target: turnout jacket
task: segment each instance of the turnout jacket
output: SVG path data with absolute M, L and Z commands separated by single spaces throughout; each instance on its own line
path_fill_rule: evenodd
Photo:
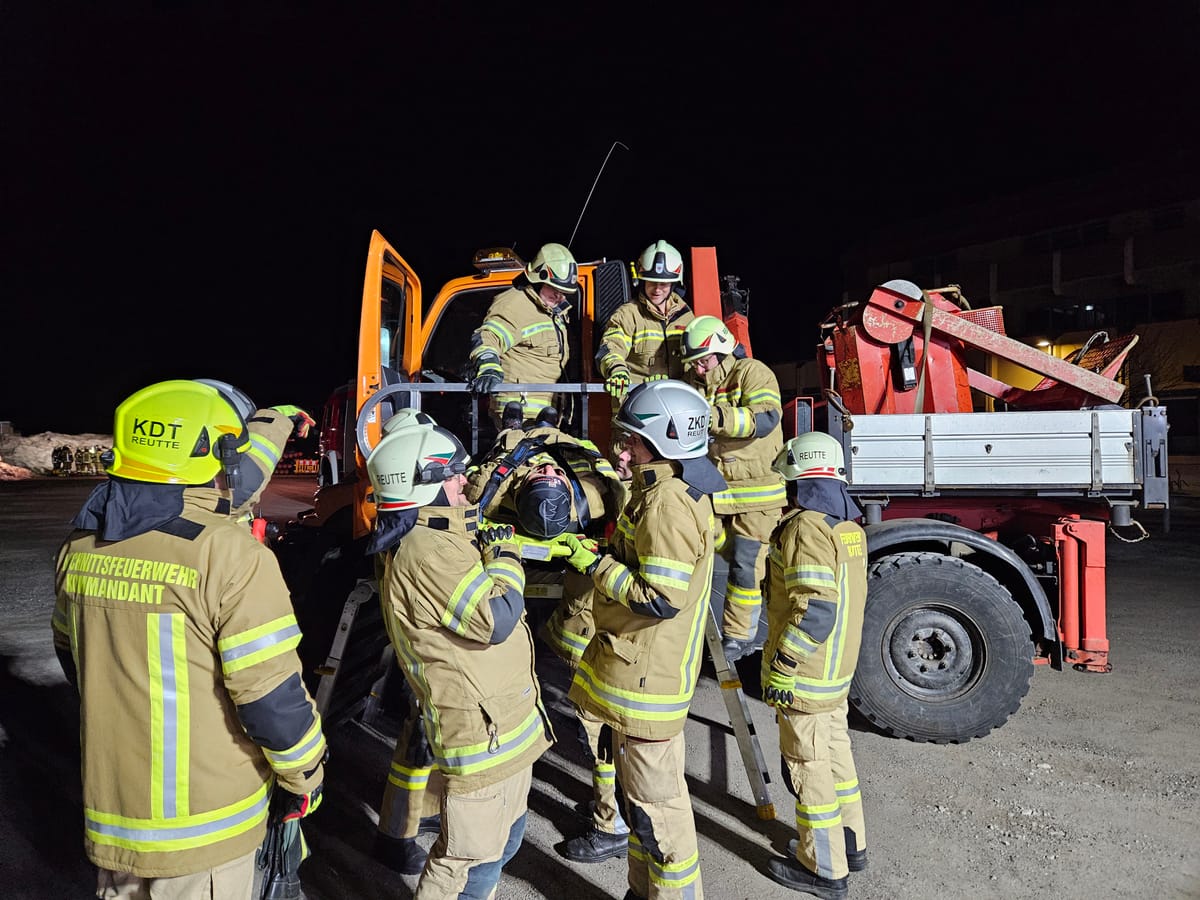
M 854 521 L 842 520 L 814 510 L 799 509 L 787 513 L 772 535 L 766 588 L 769 635 L 762 655 L 764 679 L 776 652 L 796 662 L 793 708 L 807 713 L 836 709 L 847 696 L 859 655 L 867 590 L 866 539 L 864 530 Z
M 536 286 L 512 287 L 498 294 L 490 306 L 480 327 L 472 333 L 470 359 L 475 364 L 481 355 L 491 351 L 500 359 L 504 383 L 556 383 L 570 360 L 568 328 L 569 300 L 551 312 L 543 305 Z M 552 404 L 553 394 L 500 392 L 492 395 L 491 408 L 498 414 L 508 401 L 523 400 L 527 418 L 531 418 L 542 408 Z
M 783 446 L 781 425 L 782 409 L 780 392 L 775 375 L 763 362 L 740 355 L 740 344 L 737 352 L 726 355 L 719 365 L 699 380 L 693 375 L 693 381 L 711 405 L 709 456 L 728 483 L 727 490 L 713 496 L 714 509 L 719 516 L 787 506 L 787 499 L 782 476 L 772 470 L 772 465 Z
M 277 466 L 295 426 L 290 418 L 277 410 L 265 408 L 257 410 L 247 422 L 250 444 L 246 455 L 252 467 L 243 464 L 241 476 L 243 484 L 233 500 L 238 513 L 251 514 L 253 506 L 260 500 Z
M 649 376 L 654 375 L 680 379 L 684 372 L 681 356 L 681 334 L 694 317 L 693 312 L 679 295 L 673 292 L 667 297 L 662 314 L 639 292 L 637 299 L 623 304 L 612 314 L 604 330 L 596 358 L 602 375 L 607 378 L 615 365 L 624 364 L 629 369 L 631 387 L 641 383 Z
M 679 463 L 659 461 L 634 467 L 633 495 L 618 521 L 608 555 L 602 557 L 592 577 L 596 590 L 593 610 L 596 630 L 581 659 L 568 695 L 572 702 L 624 734 L 650 740 L 667 739 L 682 731 L 701 665 L 714 551 L 712 505 L 708 496 L 689 487 L 679 476 Z
M 230 514 L 229 498 L 214 488 L 180 488 L 182 512 L 151 529 L 113 542 L 101 540 L 98 531 L 76 530 L 59 550 L 55 580 L 57 600 L 52 621 L 54 644 L 81 696 L 81 742 L 85 851 L 96 866 L 149 878 L 200 872 L 247 854 L 263 841 L 272 782 L 301 795 L 321 784 L 325 742 L 316 708 L 303 686 L 296 648 L 301 636 L 278 565 L 272 553 Z M 120 516 L 120 501 L 107 506 L 109 525 Z
M 385 624 L 400 665 L 419 700 L 431 748 L 452 794 L 471 791 L 500 781 L 529 766 L 553 743 L 553 733 L 534 672 L 533 639 L 524 614 L 524 573 L 518 557 L 506 553 L 485 564 L 474 541 L 477 508 L 428 506 L 420 508 L 415 525 L 385 557 L 381 593 Z

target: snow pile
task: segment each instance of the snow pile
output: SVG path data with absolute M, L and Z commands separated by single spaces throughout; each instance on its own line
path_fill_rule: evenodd
M 90 449 L 96 446 L 106 449 L 112 446 L 112 435 L 97 434 L 66 435 L 53 432 L 44 432 L 31 436 L 5 435 L 0 442 L 0 480 L 12 480 L 53 474 L 53 450 L 64 445 L 71 447 L 72 454 L 77 449 Z M 25 475 L 10 475 L 15 471 L 26 471 Z

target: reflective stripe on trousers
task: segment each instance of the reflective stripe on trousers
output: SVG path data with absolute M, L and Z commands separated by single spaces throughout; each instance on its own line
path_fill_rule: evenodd
M 847 704 L 844 700 L 838 709 L 817 713 L 777 711 L 785 782 L 796 797 L 796 816 L 798 839 L 797 860 L 808 869 L 825 878 L 838 879 L 847 875 L 845 828 L 854 833 L 857 849 L 866 850 L 866 836 L 858 779 L 851 749 L 847 723 Z

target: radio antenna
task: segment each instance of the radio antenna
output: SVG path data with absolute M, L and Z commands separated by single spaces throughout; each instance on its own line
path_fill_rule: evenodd
M 580 213 L 570 239 L 567 246 L 569 250 L 572 245 L 580 224 L 592 197 L 596 186 L 614 150 L 619 146 L 628 151 L 631 149 L 628 146 L 619 140 L 613 142 L 596 175 Z

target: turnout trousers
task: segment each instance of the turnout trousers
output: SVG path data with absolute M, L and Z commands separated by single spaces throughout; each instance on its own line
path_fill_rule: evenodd
M 441 830 L 430 851 L 413 900 L 441 900 L 452 897 L 467 900 L 493 900 L 504 865 L 515 855 L 521 844 L 525 830 L 528 796 L 532 779 L 532 764 L 499 782 L 471 791 L 459 793 L 441 792 Z
M 597 830 L 609 834 L 624 835 L 630 832 L 620 810 L 617 794 L 617 772 L 614 756 L 615 752 L 613 731 L 601 721 L 576 707 L 582 737 L 592 761 L 593 796 L 592 807 L 592 821 Z
M 724 529 L 724 541 L 719 550 L 728 563 L 728 574 L 721 630 L 723 637 L 745 640 L 753 638 L 757 630 L 762 600 L 761 586 L 765 576 L 770 537 L 781 516 L 779 507 L 721 516 Z
M 435 766 L 432 752 L 425 736 L 423 720 L 413 692 L 405 682 L 405 691 L 409 704 L 409 712 L 397 740 L 381 804 L 378 830 L 389 837 L 400 839 L 415 838 L 419 831 L 420 819 L 438 814 L 444 785 L 441 773 Z
M 563 576 L 563 596 L 550 616 L 539 630 L 539 635 L 561 660 L 567 663 L 573 672 L 594 632 L 593 602 L 594 592 L 591 578 L 568 569 Z
M 624 792 L 626 820 L 630 828 L 628 859 L 628 884 L 635 895 L 650 900 L 704 900 L 694 819 L 685 778 L 685 740 L 682 732 L 667 740 L 649 741 L 614 732 L 614 746 L 618 779 Z
M 847 724 L 848 703 L 844 699 L 837 709 L 815 713 L 786 710 L 777 710 L 784 778 L 789 790 L 796 798 L 796 817 L 798 836 L 797 860 L 809 870 L 826 879 L 839 879 L 848 875 L 846 853 L 848 840 L 854 840 L 854 851 L 866 850 L 866 835 L 858 778 L 852 754 Z

